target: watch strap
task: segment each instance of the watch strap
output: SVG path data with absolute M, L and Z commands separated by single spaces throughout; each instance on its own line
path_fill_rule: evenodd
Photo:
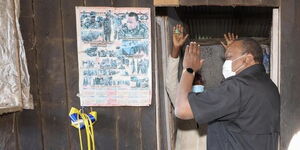
M 195 71 L 192 69 L 192 72 L 190 72 L 186 69 L 190 69 L 192 68 L 184 68 L 183 73 L 185 72 L 189 72 L 188 73 L 193 75 L 194 77 L 195 75 Z

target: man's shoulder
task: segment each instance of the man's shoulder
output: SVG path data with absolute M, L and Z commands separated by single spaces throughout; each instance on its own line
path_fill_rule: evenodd
M 234 76 L 230 77 L 226 79 L 225 78 L 222 82 L 221 80 L 221 84 L 236 84 L 234 85 L 238 84 L 241 84 L 248 85 L 248 83 L 247 78 L 242 77 L 238 76 Z

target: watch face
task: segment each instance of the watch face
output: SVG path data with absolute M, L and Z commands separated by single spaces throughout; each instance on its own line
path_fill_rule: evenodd
M 187 68 L 187 70 L 186 68 L 187 72 L 192 73 L 194 72 L 192 68 Z

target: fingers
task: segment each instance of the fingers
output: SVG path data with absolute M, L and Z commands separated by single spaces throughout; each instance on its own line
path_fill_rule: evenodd
M 188 49 L 189 53 L 190 54 L 194 56 L 200 56 L 201 52 L 200 51 L 200 45 L 195 42 L 191 42 Z
M 229 36 L 228 38 L 227 34 L 224 34 L 224 37 L 227 43 L 229 40 Z
M 234 33 L 229 33 L 230 35 L 230 40 L 233 41 L 234 39 Z
M 227 33 L 228 41 L 233 41 L 234 39 L 234 34 L 229 32 Z
M 180 24 L 176 24 L 173 28 L 173 33 L 179 34 L 183 34 L 184 27 L 182 27 L 184 26 Z
M 201 57 L 201 51 L 200 46 L 201 45 L 197 44 L 197 49 L 196 54 L 200 59 Z
M 235 41 L 234 40 L 238 39 L 238 35 L 236 35 L 233 33 L 228 33 L 229 37 L 230 42 L 231 41 Z
M 185 49 L 184 57 L 186 58 L 186 57 L 189 53 L 189 45 L 187 45 Z
M 187 39 L 189 35 L 188 33 L 186 36 L 185 36 L 183 41 L 185 42 Z
M 200 58 L 201 56 L 201 54 L 200 45 L 195 42 L 192 42 L 188 45 L 187 46 L 185 50 L 185 54 L 183 62 L 184 67 L 187 68 L 189 67 L 194 69 L 195 71 L 200 70 L 204 61 L 204 60 Z
M 180 23 L 179 28 L 179 30 L 182 34 L 183 32 L 183 27 Z
M 195 54 L 196 51 L 195 42 L 191 42 L 190 47 L 190 54 L 193 54 L 191 55 Z
M 200 67 L 201 69 L 203 65 L 205 61 L 206 60 L 202 59 L 200 61 Z
M 226 41 L 231 41 L 235 40 L 235 37 L 234 33 L 227 32 L 229 33 L 225 34 L 224 33 L 224 37 Z
M 174 26 L 173 29 L 173 34 L 178 34 L 180 32 L 178 28 L 178 24 Z
M 238 39 L 238 35 L 236 35 L 233 33 L 227 32 L 229 33 L 225 34 L 224 35 L 225 40 L 227 44 L 226 46 L 222 41 L 221 43 L 225 48 L 227 46 L 235 40 Z
M 225 49 L 226 48 L 228 47 L 224 44 L 225 43 L 221 41 L 221 43 Z

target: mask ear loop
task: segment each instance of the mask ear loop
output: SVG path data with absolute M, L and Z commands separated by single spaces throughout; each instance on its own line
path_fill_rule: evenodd
M 241 56 L 233 60 L 232 63 L 237 60 L 247 55 L 249 53 L 246 53 Z M 243 63 L 239 68 L 234 71 L 235 73 L 239 71 L 244 65 Z

